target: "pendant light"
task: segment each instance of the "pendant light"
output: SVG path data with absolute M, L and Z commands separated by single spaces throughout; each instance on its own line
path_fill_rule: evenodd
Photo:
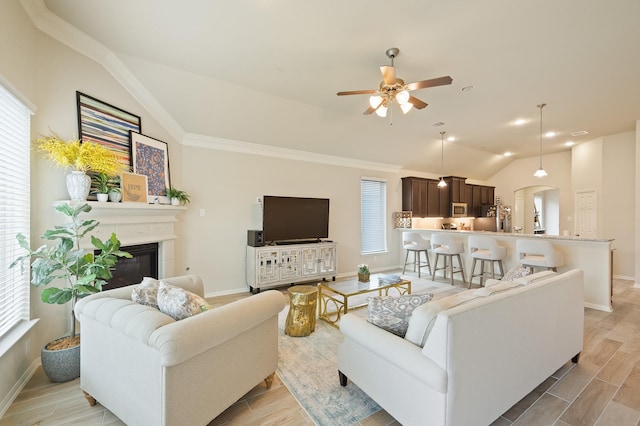
M 539 146 L 540 151 L 539 156 L 539 169 L 534 173 L 534 177 L 544 177 L 548 175 L 548 173 L 543 169 L 542 162 L 542 139 L 543 135 L 542 124 L 542 109 L 546 106 L 545 102 L 537 105 L 540 111 L 540 123 L 539 140 L 540 148 Z
M 441 133 L 440 131 L 441 137 L 441 175 L 439 183 L 436 185 L 440 188 L 443 188 L 447 186 L 447 184 L 444 180 L 443 178 L 444 172 L 444 137 L 445 133 L 443 130 Z

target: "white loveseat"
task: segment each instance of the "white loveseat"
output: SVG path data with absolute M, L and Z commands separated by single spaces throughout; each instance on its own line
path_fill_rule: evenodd
M 345 339 L 338 351 L 338 367 L 342 386 L 351 380 L 403 425 L 487 425 L 491 423 L 571 359 L 576 363 L 583 344 L 583 274 L 581 270 L 572 270 L 562 274 L 554 274 L 536 279 L 536 273 L 530 283 L 485 297 L 479 297 L 438 313 L 423 348 L 371 324 L 365 319 L 353 314 L 345 315 L 339 323 Z M 490 289 L 468 290 L 481 293 Z
M 272 379 L 278 363 L 277 334 L 277 315 L 284 308 L 285 298 L 279 291 L 268 291 L 177 321 L 155 309 L 131 301 L 132 286 L 96 293 L 76 303 L 75 314 L 81 325 L 81 388 L 130 426 L 145 425 L 205 425 L 263 380 Z M 203 283 L 199 277 L 192 275 L 162 280 L 203 296 Z

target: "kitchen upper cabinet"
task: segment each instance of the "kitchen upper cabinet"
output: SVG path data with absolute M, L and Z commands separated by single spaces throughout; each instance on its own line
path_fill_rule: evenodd
M 444 178 L 444 179 L 447 184 L 447 189 L 449 193 L 449 203 L 462 203 L 467 202 L 466 197 L 466 183 L 465 185 L 466 178 L 453 176 L 449 176 Z
M 438 217 L 442 216 L 440 209 L 440 196 L 443 191 L 437 186 L 439 181 L 428 179 L 427 182 L 427 217 Z
M 480 213 L 480 205 L 485 204 L 494 204 L 494 187 L 470 184 L 466 184 L 466 178 L 450 176 L 444 178 L 448 187 L 438 188 L 438 180 L 413 177 L 402 177 L 402 211 L 412 211 L 412 217 L 451 217 L 451 203 L 467 202 L 469 214 L 477 217 Z
M 412 217 L 428 217 L 428 210 L 427 179 L 411 177 L 402 178 L 402 211 L 412 211 Z

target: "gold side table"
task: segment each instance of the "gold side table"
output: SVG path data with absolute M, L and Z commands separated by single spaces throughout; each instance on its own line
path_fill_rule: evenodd
M 285 334 L 294 337 L 302 337 L 310 335 L 315 329 L 316 319 L 317 289 L 315 286 L 307 285 L 299 285 L 288 288 L 290 300 L 290 306 L 285 325 Z

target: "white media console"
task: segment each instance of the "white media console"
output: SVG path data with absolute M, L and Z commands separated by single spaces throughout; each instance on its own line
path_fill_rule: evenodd
M 277 245 L 259 247 L 247 246 L 246 272 L 247 282 L 252 293 L 256 293 L 261 290 L 289 284 L 315 280 L 335 280 L 337 268 L 337 244 L 332 242 L 316 242 L 318 243 Z

